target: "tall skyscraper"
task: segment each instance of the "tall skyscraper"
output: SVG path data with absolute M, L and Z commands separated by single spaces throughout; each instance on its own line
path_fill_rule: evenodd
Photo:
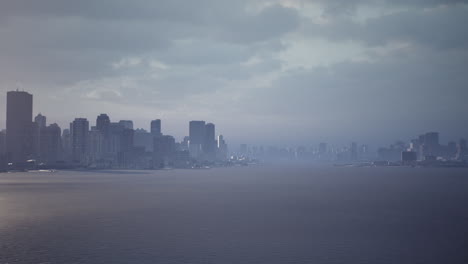
M 161 126 L 161 121 L 160 119 L 156 119 L 156 120 L 151 121 L 151 134 L 154 136 L 160 136 L 162 135 Z
M 1 130 L 0 133 L 0 156 L 1 156 L 5 155 L 6 151 L 6 130 Z
M 189 135 L 190 139 L 189 144 L 189 150 L 191 157 L 195 158 L 199 158 L 202 154 L 203 153 L 202 148 L 204 143 L 205 137 L 205 121 L 190 121 L 189 124 Z
M 100 139 L 101 146 L 98 148 L 101 150 L 101 154 L 104 154 L 110 152 L 111 145 L 110 134 L 110 128 L 111 124 L 109 116 L 106 114 L 101 114 L 97 117 L 96 122 L 96 128 L 101 134 L 101 141 Z
M 209 123 L 205 125 L 205 138 L 203 144 L 203 151 L 206 155 L 206 157 L 210 160 L 214 160 L 216 155 L 216 146 L 215 129 L 215 125 L 211 123 Z
M 106 135 L 109 132 L 110 120 L 109 116 L 106 114 L 100 114 L 97 118 L 96 122 L 96 126 L 97 130 L 101 131 L 102 133 Z
M 439 134 L 440 133 L 434 132 L 429 132 L 424 135 L 423 154 L 425 156 L 438 156 L 440 153 Z
M 153 163 L 156 168 L 161 168 L 172 161 L 173 161 L 174 157 L 174 154 L 176 150 L 175 145 L 175 139 L 171 136 L 165 135 L 167 136 L 153 137 L 154 150 L 153 153 Z
M 43 116 L 40 112 L 34 119 L 34 120 L 38 125 L 39 128 L 43 128 L 46 127 L 47 124 L 46 119 L 47 121 L 46 116 Z
M 83 161 L 87 152 L 88 137 L 89 127 L 89 121 L 85 118 L 76 118 L 71 124 L 70 128 L 71 134 L 72 159 L 79 162 Z
M 39 153 L 40 161 L 50 164 L 54 164 L 59 160 L 61 160 L 62 149 L 61 138 L 61 128 L 56 124 L 51 124 L 51 125 L 44 127 L 40 129 L 40 136 L 39 140 L 40 144 L 40 149 Z
M 225 160 L 227 157 L 228 150 L 227 145 L 224 139 L 223 135 L 219 135 L 218 137 L 217 144 L 217 158 L 220 160 Z
M 7 94 L 7 119 L 6 150 L 9 161 L 15 163 L 24 163 L 30 158 L 34 151 L 33 142 L 32 119 L 33 97 L 31 94 L 23 91 L 9 91 Z

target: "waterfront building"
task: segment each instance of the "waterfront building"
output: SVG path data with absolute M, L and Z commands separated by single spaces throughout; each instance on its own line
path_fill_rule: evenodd
M 9 91 L 7 94 L 7 117 L 6 124 L 7 128 L 6 139 L 6 151 L 8 160 L 20 166 L 33 156 L 34 149 L 33 140 L 33 126 L 32 119 L 33 97 L 31 94 L 23 91 Z
M 71 138 L 71 143 L 72 157 L 73 161 L 81 163 L 85 161 L 86 156 L 87 152 L 88 143 L 89 121 L 85 118 L 77 118 L 70 124 Z
M 206 127 L 205 121 L 190 121 L 189 124 L 189 139 L 190 137 L 189 146 L 189 151 L 192 158 L 199 158 L 202 156 L 203 152 L 203 148 L 205 137 L 205 125 Z
M 161 124 L 161 120 L 160 119 L 156 119 L 151 121 L 151 129 L 150 131 L 153 136 L 162 136 Z

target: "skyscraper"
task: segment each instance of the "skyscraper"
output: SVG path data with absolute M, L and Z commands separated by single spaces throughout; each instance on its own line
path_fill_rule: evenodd
M 202 148 L 204 143 L 205 137 L 205 121 L 190 121 L 189 124 L 189 135 L 190 139 L 189 144 L 189 150 L 191 157 L 195 158 L 199 158 L 202 154 L 203 153 Z
M 56 124 L 51 124 L 51 125 L 44 127 L 40 129 L 40 136 L 39 140 L 40 144 L 40 151 L 39 153 L 40 161 L 45 162 L 49 164 L 53 164 L 57 162 L 57 161 L 61 159 L 62 150 L 61 145 L 61 128 Z
M 423 154 L 425 156 L 438 156 L 440 153 L 439 134 L 440 133 L 434 132 L 429 132 L 424 135 Z
M 9 91 L 7 94 L 7 119 L 6 150 L 9 161 L 15 163 L 24 163 L 30 158 L 34 150 L 33 145 L 32 117 L 33 95 L 23 91 Z
M 220 160 L 224 160 L 227 158 L 228 148 L 227 150 L 227 145 L 224 139 L 223 135 L 219 135 L 218 137 L 217 144 L 217 158 Z
M 35 118 L 34 120 L 38 125 L 39 129 L 40 128 L 46 127 L 46 116 L 43 116 L 40 112 Z
M 6 152 L 6 130 L 1 130 L 0 133 L 0 156 L 4 155 Z
M 154 136 L 160 136 L 162 135 L 161 128 L 161 121 L 160 119 L 156 119 L 156 120 L 151 121 L 151 134 Z
M 216 146 L 215 129 L 215 125 L 211 123 L 209 123 L 205 125 L 205 138 L 203 144 L 203 151 L 208 159 L 211 160 L 215 159 L 216 151 Z
M 99 148 L 101 152 L 101 154 L 107 153 L 109 152 L 111 147 L 110 136 L 110 124 L 111 124 L 109 116 L 106 114 L 101 114 L 97 117 L 96 122 L 96 128 L 101 134 L 101 138 L 100 142 L 101 146 Z
M 120 119 L 119 124 L 122 126 L 127 129 L 133 129 L 133 121 L 129 120 L 121 120 Z
M 110 119 L 108 115 L 106 114 L 101 114 L 97 117 L 96 122 L 96 126 L 97 130 L 101 131 L 104 135 L 108 134 L 109 130 L 110 123 Z
M 81 162 L 83 161 L 87 151 L 87 146 L 89 127 L 89 121 L 85 118 L 76 118 L 71 124 L 70 128 L 71 134 L 72 159 L 75 161 Z

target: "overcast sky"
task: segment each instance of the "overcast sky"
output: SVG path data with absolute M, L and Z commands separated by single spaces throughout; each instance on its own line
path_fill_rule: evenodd
M 112 120 L 133 119 L 136 127 L 149 128 L 150 119 L 162 118 L 164 134 L 174 134 L 178 140 L 188 133 L 188 120 L 204 120 L 214 122 L 219 132 L 232 142 L 263 143 L 273 142 L 314 144 L 321 141 L 344 143 L 350 142 L 389 143 L 398 139 L 407 139 L 427 131 L 441 131 L 443 139 L 457 139 L 468 134 L 468 0 L 406 0 L 184 0 L 79 0 L 0 0 L 0 127 L 5 127 L 6 92 L 17 88 L 34 93 L 34 114 L 41 112 L 48 117 L 48 122 L 56 122 L 64 128 L 74 117 L 87 117 L 93 126 L 98 113 L 108 113 Z

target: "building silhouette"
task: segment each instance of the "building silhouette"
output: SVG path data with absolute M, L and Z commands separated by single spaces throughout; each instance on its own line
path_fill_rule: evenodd
M 56 161 L 62 160 L 62 151 L 61 132 L 61 128 L 56 124 L 52 124 L 45 127 L 40 128 L 39 147 L 39 153 L 38 157 L 40 162 L 48 164 L 54 164 L 58 162 Z
M 133 121 L 129 120 L 121 120 L 120 119 L 119 124 L 122 126 L 127 129 L 131 129 L 135 128 L 133 126 Z
M 33 96 L 27 92 L 21 91 L 9 91 L 7 94 L 7 117 L 6 124 L 7 128 L 6 139 L 6 151 L 8 160 L 16 165 L 20 166 L 33 156 L 34 149 L 33 142 L 33 127 L 32 120 Z
M 207 160 L 214 160 L 216 157 L 216 145 L 215 130 L 215 126 L 213 123 L 209 123 L 205 125 L 205 138 L 203 144 L 203 151 Z
M 190 168 L 215 164 L 214 162 L 227 162 L 227 145 L 222 135 L 216 139 L 215 124 L 202 121 L 189 121 L 189 135 L 180 142 L 176 142 L 174 137 L 162 133 L 160 119 L 151 121 L 151 132 L 140 129 L 134 129 L 132 120 L 121 120 L 117 122 L 112 122 L 108 115 L 103 113 L 97 116 L 95 126 L 91 127 L 89 121 L 85 118 L 75 118 L 70 124 L 69 129 L 62 130 L 56 123 L 47 125 L 47 117 L 40 113 L 33 118 L 33 96 L 26 92 L 12 91 L 7 93 L 7 129 L 0 132 L 0 170 L 43 168 L 71 168 L 84 167 L 97 169 L 106 168 L 124 169 L 141 168 L 146 169 L 168 167 Z
M 150 133 L 154 136 L 162 136 L 161 124 L 161 120 L 160 119 L 156 119 L 156 120 L 151 121 L 151 128 Z
M 75 118 L 75 120 L 71 123 L 70 127 L 71 135 L 71 142 L 72 158 L 74 162 L 83 163 L 86 157 L 88 146 L 88 141 L 89 123 L 86 118 Z
M 1 130 L 0 133 L 0 156 L 4 156 L 6 153 L 6 130 Z
M 38 128 L 42 128 L 46 127 L 47 123 L 47 119 L 45 115 L 44 117 L 40 112 L 34 119 L 34 122 L 37 123 L 38 127 Z
M 205 121 L 190 121 L 189 124 L 189 148 L 190 156 L 193 158 L 199 158 L 202 156 L 203 152 L 203 147 L 205 139 Z

